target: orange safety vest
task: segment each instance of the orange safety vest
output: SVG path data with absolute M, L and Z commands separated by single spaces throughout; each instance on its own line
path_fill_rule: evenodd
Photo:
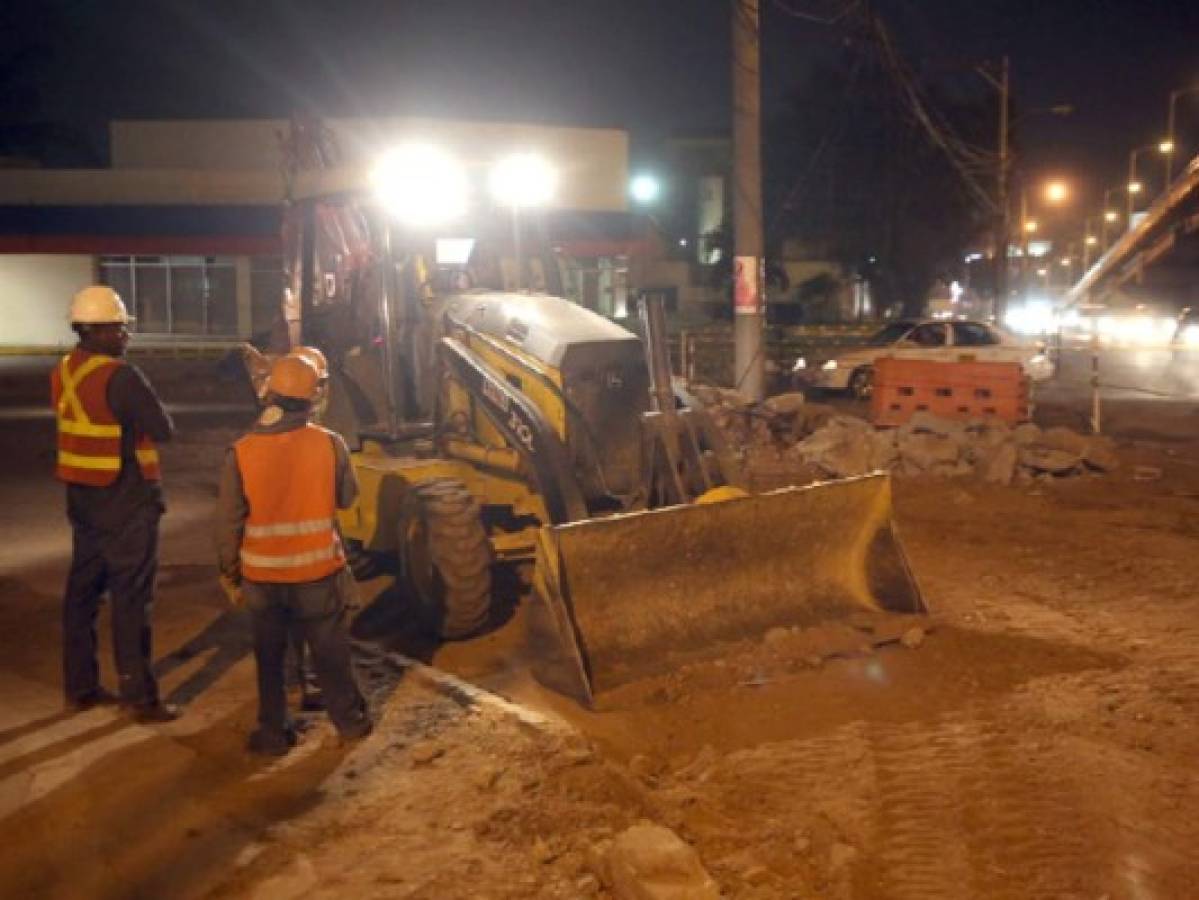
M 345 555 L 335 527 L 336 503 L 336 459 L 331 432 L 310 423 L 303 428 L 272 434 L 248 434 L 233 445 L 244 491 L 249 507 L 240 550 L 242 576 L 251 581 L 273 583 L 311 582 L 334 574 L 345 566 Z
M 92 353 L 76 348 L 51 372 L 51 393 L 57 421 L 57 478 L 68 483 L 104 487 L 115 482 L 121 470 L 121 426 L 110 408 L 107 397 L 108 385 L 114 373 L 126 363 L 114 357 Z M 148 436 L 138 435 L 134 452 L 143 478 L 158 482 L 161 478 L 158 450 Z

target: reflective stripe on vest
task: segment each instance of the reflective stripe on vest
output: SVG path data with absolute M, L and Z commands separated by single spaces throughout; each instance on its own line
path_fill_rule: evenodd
M 330 519 L 316 519 L 291 523 L 278 523 L 266 525 L 247 525 L 245 529 L 245 536 L 252 537 L 290 536 L 314 534 L 331 530 L 334 526 L 334 521 Z
M 58 433 L 57 476 L 65 482 L 95 486 L 107 486 L 115 481 L 122 468 L 121 449 L 122 427 L 108 406 L 107 388 L 113 374 L 124 362 L 102 354 L 91 354 L 78 349 L 65 356 L 52 374 L 51 381 Z M 136 439 L 135 457 L 143 477 L 151 482 L 160 479 L 160 463 L 157 450 L 150 439 L 143 435 Z
M 289 431 L 270 434 L 248 434 L 233 446 L 249 510 L 242 535 L 240 557 L 243 576 L 249 580 L 271 583 L 295 583 L 318 580 L 334 573 L 344 567 L 344 553 L 335 528 L 336 457 L 332 434 L 312 424 Z
M 241 550 L 240 556 L 243 564 L 255 567 L 275 569 L 290 569 L 339 558 L 339 547 L 333 543 L 322 549 L 287 555 L 273 556 Z

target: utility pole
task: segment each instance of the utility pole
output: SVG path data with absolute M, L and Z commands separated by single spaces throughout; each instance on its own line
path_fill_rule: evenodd
M 1090 269 L 1092 253 L 1092 247 L 1096 245 L 1097 239 L 1092 232 L 1092 227 L 1093 219 L 1087 216 L 1084 220 L 1082 274 L 1085 274 Z
M 732 0 L 732 76 L 734 157 L 733 161 L 734 289 L 734 387 L 754 401 L 764 398 L 764 374 L 765 274 L 761 171 L 761 110 L 760 87 L 759 0 Z
M 1010 92 L 1009 57 L 1003 56 L 998 86 L 999 103 L 997 194 L 998 218 L 995 240 L 996 254 L 994 279 L 995 299 L 993 313 L 997 321 L 1002 323 L 1007 304 L 1008 264 L 1008 247 L 1010 235 L 1010 220 L 1008 204 L 1008 195 L 1010 164 L 1009 129 Z

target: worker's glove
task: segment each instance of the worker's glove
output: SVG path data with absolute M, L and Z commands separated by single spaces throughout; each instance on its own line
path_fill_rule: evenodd
M 245 601 L 244 595 L 240 584 L 224 574 L 219 577 L 220 585 L 232 605 L 236 608 L 243 608 Z

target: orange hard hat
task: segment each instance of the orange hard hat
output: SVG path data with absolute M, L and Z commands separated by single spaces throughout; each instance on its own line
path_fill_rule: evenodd
M 310 346 L 300 346 L 292 349 L 289 354 L 303 359 L 310 363 L 315 369 L 320 381 L 328 380 L 329 374 L 329 368 L 326 356 L 321 350 Z
M 314 399 L 318 387 L 319 375 L 314 365 L 298 355 L 288 355 L 276 359 L 271 368 L 267 384 L 267 392 L 283 397 L 310 401 Z

